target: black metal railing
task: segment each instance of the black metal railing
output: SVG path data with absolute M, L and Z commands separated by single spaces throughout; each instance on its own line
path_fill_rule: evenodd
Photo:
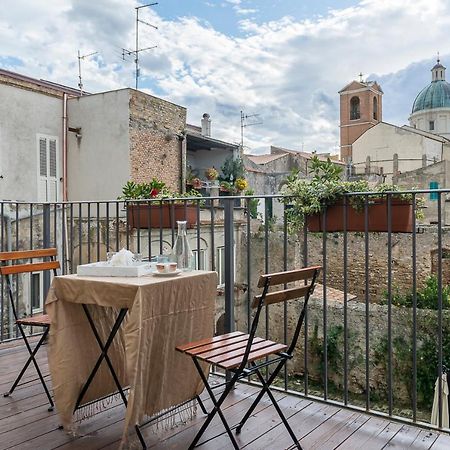
M 75 273 L 77 265 L 104 260 L 107 252 L 127 248 L 148 258 L 170 251 L 176 237 L 176 220 L 188 218 L 190 244 L 195 253 L 196 267 L 218 271 L 221 282 L 217 294 L 216 332 L 248 330 L 252 317 L 251 300 L 259 292 L 255 285 L 260 274 L 319 264 L 323 267 L 321 285 L 317 287 L 306 317 L 298 352 L 277 381 L 279 389 L 412 423 L 430 422 L 431 394 L 437 377 L 442 388 L 442 376 L 450 362 L 450 287 L 450 242 L 449 235 L 450 209 L 447 200 L 450 190 L 403 191 L 411 195 L 407 233 L 399 233 L 394 222 L 398 192 L 384 192 L 385 206 L 378 214 L 383 216 L 385 230 L 372 232 L 373 193 L 347 194 L 338 213 L 329 206 L 319 218 L 306 218 L 302 229 L 292 229 L 288 218 L 294 212 L 283 196 L 265 196 L 177 199 L 129 202 L 117 201 L 46 203 L 1 202 L 0 250 L 4 251 L 53 246 L 57 247 L 63 273 Z M 288 341 L 291 332 L 290 305 L 268 306 L 260 323 L 265 338 Z M 26 286 L 29 281 L 16 279 L 16 304 L 24 314 L 31 314 L 42 307 L 50 279 L 42 280 L 41 296 Z M 16 338 L 16 331 L 11 318 L 6 296 L 2 295 L 0 306 L 1 317 L 0 342 Z M 360 231 L 352 231 L 353 198 L 360 198 Z M 427 197 L 425 220 L 416 219 L 418 197 Z M 438 408 L 437 428 L 443 428 L 442 408 Z M 336 214 L 340 215 L 341 225 L 330 225 Z

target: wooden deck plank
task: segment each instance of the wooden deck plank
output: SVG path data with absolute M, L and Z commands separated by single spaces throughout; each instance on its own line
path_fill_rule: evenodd
M 313 446 L 314 449 L 321 450 L 327 450 L 335 448 L 347 439 L 354 433 L 362 427 L 369 419 L 369 417 L 363 414 L 358 414 L 346 423 L 344 423 L 343 427 L 334 431 L 333 434 L 328 435 L 323 442 L 316 442 Z
M 437 432 L 422 429 L 410 447 L 411 448 L 423 450 L 426 449 L 430 449 L 434 442 L 435 442 L 439 435 Z
M 278 401 L 305 450 L 357 449 L 370 450 L 392 449 L 437 450 L 450 449 L 450 435 L 417 428 L 411 425 L 403 425 L 334 406 L 303 399 L 277 391 Z M 111 403 L 106 410 L 80 424 L 77 437 L 70 436 L 58 429 L 59 421 L 57 412 L 47 412 L 48 402 L 35 372 L 32 368 L 26 374 L 26 384 L 18 388 L 10 398 L 0 397 L 0 450 L 52 450 L 57 448 L 61 450 L 111 450 L 118 449 L 124 423 L 124 406 L 118 401 Z M 241 434 L 236 436 L 239 445 L 247 450 L 279 450 L 283 448 L 292 448 L 292 442 L 269 399 L 265 396 L 244 427 Z M 198 409 L 197 416 L 190 421 L 168 430 L 160 429 L 155 433 L 151 427 L 144 427 L 143 431 L 148 447 L 154 450 L 172 449 L 185 450 L 205 419 L 205 415 Z M 27 353 L 23 346 L 5 347 L 0 344 L 0 392 L 8 389 L 27 357 Z M 241 383 L 225 402 L 224 412 L 231 426 L 239 421 L 259 391 L 258 387 Z M 207 441 L 199 450 L 229 450 L 231 444 L 220 420 L 217 416 L 201 441 Z M 39 362 L 44 371 L 48 370 L 45 346 L 38 354 Z M 208 409 L 213 406 L 210 400 L 204 400 Z
M 360 414 L 345 409 L 337 410 L 337 413 L 329 417 L 329 419 L 324 422 L 301 440 L 302 447 L 304 447 L 311 450 L 319 448 L 330 441 L 328 440 L 333 436 L 337 436 L 338 432 L 345 428 L 348 423 L 353 423 L 356 418 L 360 417 Z M 353 432 L 349 428 L 343 437 L 341 434 L 341 440 L 339 444 L 345 440 Z M 327 448 L 333 448 L 329 444 L 324 447 Z
M 320 425 L 330 417 L 340 410 L 334 406 L 313 402 L 304 409 L 294 411 L 294 413 L 288 417 L 288 421 L 295 435 L 300 440 Z M 277 414 L 274 422 L 268 431 L 260 436 L 255 441 L 250 443 L 248 448 L 254 450 L 258 449 L 271 448 L 276 449 L 286 448 L 292 445 L 292 440 Z
M 372 438 L 376 439 L 379 434 L 389 425 L 389 421 L 376 417 L 372 417 L 361 427 L 339 446 L 337 448 L 341 449 L 358 448 L 359 446 L 364 445 L 364 450 L 366 450 L 366 446 Z M 379 448 L 383 448 L 383 446 L 390 440 L 386 440 Z
M 407 448 L 412 444 L 419 434 L 421 430 L 408 425 L 404 425 L 386 445 L 384 448 L 389 449 L 396 449 L 401 450 Z
M 431 446 L 429 450 L 446 450 L 450 449 L 450 436 L 445 434 L 440 434 Z

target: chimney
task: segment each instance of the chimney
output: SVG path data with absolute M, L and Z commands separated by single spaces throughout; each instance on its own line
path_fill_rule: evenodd
M 202 117 L 201 124 L 201 132 L 203 136 L 210 137 L 211 135 L 211 121 L 210 116 L 208 113 L 204 113 Z

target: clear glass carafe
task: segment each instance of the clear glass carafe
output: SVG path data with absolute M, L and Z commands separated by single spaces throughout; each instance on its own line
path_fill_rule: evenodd
M 178 232 L 171 254 L 171 260 L 177 263 L 177 268 L 184 271 L 192 270 L 195 268 L 195 264 L 194 255 L 190 247 L 187 235 L 187 221 L 177 221 L 178 228 Z

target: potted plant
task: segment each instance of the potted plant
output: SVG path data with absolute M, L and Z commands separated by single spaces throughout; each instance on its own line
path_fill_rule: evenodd
M 412 195 L 398 192 L 398 187 L 393 185 L 382 185 L 372 189 L 366 180 L 348 182 L 341 179 L 342 168 L 328 160 L 322 161 L 313 156 L 310 167 L 313 178 L 308 180 L 299 178 L 297 171 L 288 177 L 282 191 L 286 196 L 284 202 L 290 205 L 287 214 L 290 228 L 297 231 L 303 226 L 305 219 L 309 231 L 315 232 L 320 231 L 336 232 L 344 230 L 344 214 L 346 210 L 346 231 L 365 232 L 365 206 L 368 201 L 368 231 L 385 232 L 389 230 L 388 217 L 388 196 L 385 192 L 391 192 L 391 232 L 412 232 Z M 416 216 L 420 217 L 423 198 L 416 198 Z M 370 192 L 368 196 L 362 195 L 346 196 L 346 194 Z M 345 207 L 345 195 L 347 200 L 347 207 Z M 324 217 L 327 223 L 324 228 Z
M 191 190 L 184 194 L 170 192 L 166 187 L 165 183 L 155 178 L 148 183 L 136 183 L 130 180 L 123 186 L 121 199 L 126 200 L 127 218 L 127 222 L 131 228 L 171 228 L 175 225 L 177 220 L 186 220 L 189 228 L 197 224 L 197 203 L 187 200 L 201 195 L 197 191 Z
M 205 177 L 206 177 L 208 181 L 214 181 L 218 179 L 219 174 L 217 170 L 214 166 L 211 167 L 206 169 L 205 172 Z

